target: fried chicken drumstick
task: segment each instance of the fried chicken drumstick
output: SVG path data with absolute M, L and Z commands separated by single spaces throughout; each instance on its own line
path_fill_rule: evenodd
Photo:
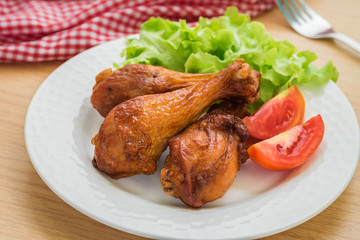
M 253 96 L 257 94 L 259 86 L 259 82 L 254 79 L 249 78 L 250 70 L 244 71 L 244 68 L 249 69 L 248 65 L 242 60 L 237 60 L 226 68 L 208 78 L 198 82 L 188 87 L 165 93 L 148 95 L 133 98 L 118 105 L 110 111 L 104 120 L 97 135 L 91 140 L 95 146 L 93 165 L 101 171 L 106 173 L 113 178 L 117 178 L 128 177 L 137 174 L 153 174 L 156 170 L 156 164 L 162 153 L 166 149 L 169 139 L 178 133 L 190 124 L 196 121 L 207 107 L 216 100 L 229 97 L 246 96 Z
M 127 65 L 115 71 L 107 69 L 99 73 L 96 77 L 96 81 L 91 98 L 91 102 L 94 108 L 104 117 L 110 112 L 110 110 L 122 102 L 135 97 L 145 95 L 163 93 L 173 91 L 182 88 L 190 86 L 197 82 L 202 81 L 208 78 L 212 78 L 215 74 L 199 74 L 183 73 L 174 71 L 158 66 L 138 64 L 131 65 Z M 257 97 L 255 96 L 246 96 L 248 104 L 249 103 L 254 101 L 250 97 Z M 244 65 L 242 71 L 249 71 L 250 65 Z M 259 74 L 255 71 L 251 71 L 249 77 L 252 78 L 254 74 Z
M 232 184 L 242 163 L 249 159 L 246 150 L 246 141 L 248 137 L 248 133 L 245 125 L 239 117 L 220 111 L 213 111 L 206 115 L 198 121 L 187 128 L 181 133 L 170 139 L 169 144 L 170 151 L 160 175 L 163 188 L 165 193 L 176 198 L 180 198 L 184 203 L 191 207 L 200 207 L 207 202 L 213 201 L 223 196 Z
M 91 98 L 91 102 L 94 108 L 104 117 L 109 113 L 112 108 L 127 100 L 138 96 L 168 92 L 189 86 L 215 74 L 194 74 L 177 72 L 158 66 L 139 64 L 134 64 L 128 65 L 114 71 L 107 69 L 99 73 L 96 77 L 96 81 Z

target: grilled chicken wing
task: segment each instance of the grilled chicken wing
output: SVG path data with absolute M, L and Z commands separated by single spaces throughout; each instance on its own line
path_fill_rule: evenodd
M 141 96 L 126 101 L 113 108 L 104 120 L 97 135 L 93 139 L 93 143 L 95 148 L 93 164 L 100 170 L 115 178 L 127 177 L 137 174 L 153 174 L 156 170 L 156 164 L 162 153 L 168 145 L 168 140 L 190 124 L 196 121 L 206 108 L 215 100 L 234 96 L 252 96 L 257 93 L 259 86 L 259 82 L 250 80 L 249 77 L 250 71 L 244 71 L 243 67 L 248 69 L 248 65 L 242 60 L 237 60 L 226 68 L 210 77 L 196 83 L 188 87 L 165 93 Z
M 242 163 L 248 159 L 246 141 L 248 137 L 248 133 L 245 125 L 238 116 L 233 115 L 233 112 L 240 115 L 244 114 L 243 107 L 237 107 L 236 104 L 227 101 L 224 102 L 215 109 L 174 137 L 169 140 L 169 147 L 170 151 L 165 161 L 164 167 L 161 171 L 161 182 L 165 193 L 176 198 L 180 198 L 187 205 L 193 207 L 200 207 L 204 204 L 222 197 L 232 184 Z
M 110 112 L 110 110 L 122 102 L 135 97 L 150 94 L 155 94 L 168 92 L 192 85 L 197 82 L 208 78 L 212 78 L 215 74 L 200 74 L 182 73 L 174 71 L 158 66 L 138 64 L 131 65 L 127 65 L 113 72 L 110 68 L 103 71 L 96 76 L 96 81 L 91 98 L 91 102 L 94 108 L 104 117 Z M 249 73 L 250 66 L 245 64 L 240 71 L 242 71 L 249 74 L 250 82 L 254 80 L 259 73 L 252 70 Z M 258 97 L 258 90 L 254 96 L 244 96 L 243 98 L 248 104 L 256 101 Z

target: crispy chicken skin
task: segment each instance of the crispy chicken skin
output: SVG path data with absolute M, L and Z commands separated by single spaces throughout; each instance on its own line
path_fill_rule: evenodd
M 246 116 L 250 115 L 250 113 L 247 108 L 247 106 L 246 104 L 242 102 L 238 102 L 236 98 L 235 101 L 232 101 L 232 99 L 225 99 L 220 102 L 221 103 L 211 105 L 211 107 L 209 109 L 209 113 L 213 113 L 211 114 L 218 113 L 224 113 L 234 115 L 242 119 Z
M 131 65 L 127 65 L 113 72 L 111 69 L 107 69 L 99 73 L 96 77 L 96 81 L 91 98 L 91 102 L 94 108 L 104 117 L 110 112 L 110 110 L 122 102 L 135 97 L 150 94 L 155 94 L 169 92 L 192 85 L 198 81 L 202 81 L 208 78 L 212 78 L 215 74 L 200 74 L 182 73 L 174 71 L 158 66 L 138 64 Z M 250 69 L 250 66 L 246 64 L 240 71 L 244 72 L 239 74 L 248 74 L 249 82 L 254 81 L 259 81 L 259 73 Z M 242 97 L 245 102 L 251 103 L 258 99 L 258 94 Z
M 156 164 L 162 153 L 168 145 L 168 140 L 190 124 L 196 121 L 207 107 L 215 100 L 229 97 L 244 96 L 252 96 L 257 93 L 259 82 L 254 81 L 248 82 L 249 71 L 242 71 L 244 67 L 249 66 L 242 60 L 236 60 L 235 62 L 211 77 L 196 83 L 188 87 L 165 93 L 148 95 L 133 98 L 122 103 L 113 108 L 104 120 L 97 135 L 93 138 L 92 142 L 95 146 L 93 165 L 113 178 L 128 177 L 137 174 L 153 174 L 156 170 Z
M 165 193 L 176 198 L 180 198 L 184 203 L 191 207 L 200 207 L 207 202 L 213 201 L 223 196 L 232 184 L 242 163 L 248 159 L 246 141 L 248 137 L 248 133 L 245 125 L 239 117 L 225 112 L 230 109 L 232 113 L 235 105 L 229 102 L 225 102 L 222 106 L 229 104 L 229 108 L 222 110 L 219 108 L 211 112 L 187 128 L 181 133 L 170 139 L 169 144 L 170 151 L 160 175 L 163 188 Z M 242 107 L 236 108 L 240 110 L 239 114 L 242 114 Z
M 139 96 L 150 94 L 164 93 L 186 87 L 206 78 L 214 74 L 194 74 L 177 72 L 158 66 L 139 64 L 134 64 L 132 65 L 127 65 L 115 71 L 107 69 L 99 73 L 96 77 L 96 81 L 91 98 L 91 102 L 94 108 L 104 117 L 109 113 L 111 109 L 120 103 L 132 98 Z

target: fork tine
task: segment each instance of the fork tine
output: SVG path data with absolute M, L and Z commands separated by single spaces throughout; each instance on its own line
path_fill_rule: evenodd
M 293 5 L 296 10 L 298 14 L 304 21 L 308 21 L 309 20 L 309 16 L 307 12 L 305 11 L 304 11 L 303 7 L 300 7 L 298 3 L 297 4 L 295 0 L 291 0 L 292 5 Z M 300 4 L 302 4 L 301 1 Z
M 312 18 L 312 14 L 317 13 L 303 0 L 299 0 L 300 3 L 305 11 L 309 16 L 311 18 Z
M 286 17 L 289 23 L 293 23 L 302 24 L 306 22 L 309 18 L 305 16 L 304 12 L 298 5 L 294 0 L 290 0 L 291 2 L 290 4 L 288 0 L 276 0 L 278 6 L 283 13 L 283 15 L 286 11 Z
M 317 12 L 306 3 L 305 0 L 298 0 L 300 3 L 302 7 L 308 16 L 312 19 L 317 18 L 327 22 L 324 18 L 320 16 Z
M 289 23 L 296 21 L 296 18 L 295 20 L 284 6 L 281 0 L 275 0 L 280 10 L 283 14 L 285 18 L 286 18 Z
M 293 8 L 289 3 L 288 1 L 284 0 L 283 1 L 285 4 L 287 8 L 290 12 L 293 17 L 299 24 L 300 21 L 298 20 L 300 20 L 298 15 Z

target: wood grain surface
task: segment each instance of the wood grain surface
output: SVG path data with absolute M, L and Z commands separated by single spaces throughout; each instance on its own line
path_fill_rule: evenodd
M 24 138 L 24 125 L 27 109 L 32 97 L 37 89 L 50 73 L 60 65 L 62 61 L 35 63 L 0 63 L 0 239 L 118 239 L 128 239 L 139 240 L 144 238 L 113 229 L 86 216 L 71 207 L 53 193 L 41 179 L 33 167 L 27 153 Z M 318 57 L 314 65 L 323 66 L 330 58 L 338 68 L 340 76 L 337 84 L 347 97 L 355 110 L 358 120 L 360 116 L 360 56 L 341 44 L 331 40 L 311 40 L 298 35 L 287 24 L 278 9 L 273 10 L 255 19 L 264 23 L 268 31 L 278 40 L 288 39 L 292 42 L 301 50 L 309 49 L 317 53 Z M 289 239 L 360 239 L 360 171 L 358 167 L 353 178 L 344 192 L 336 201 L 325 210 L 310 220 L 296 227 L 281 233 L 264 238 L 265 240 Z M 359 17 L 360 1 L 356 0 L 337 1 L 333 0 L 307 0 L 316 10 L 333 24 L 335 30 L 341 31 L 360 42 L 360 21 Z

